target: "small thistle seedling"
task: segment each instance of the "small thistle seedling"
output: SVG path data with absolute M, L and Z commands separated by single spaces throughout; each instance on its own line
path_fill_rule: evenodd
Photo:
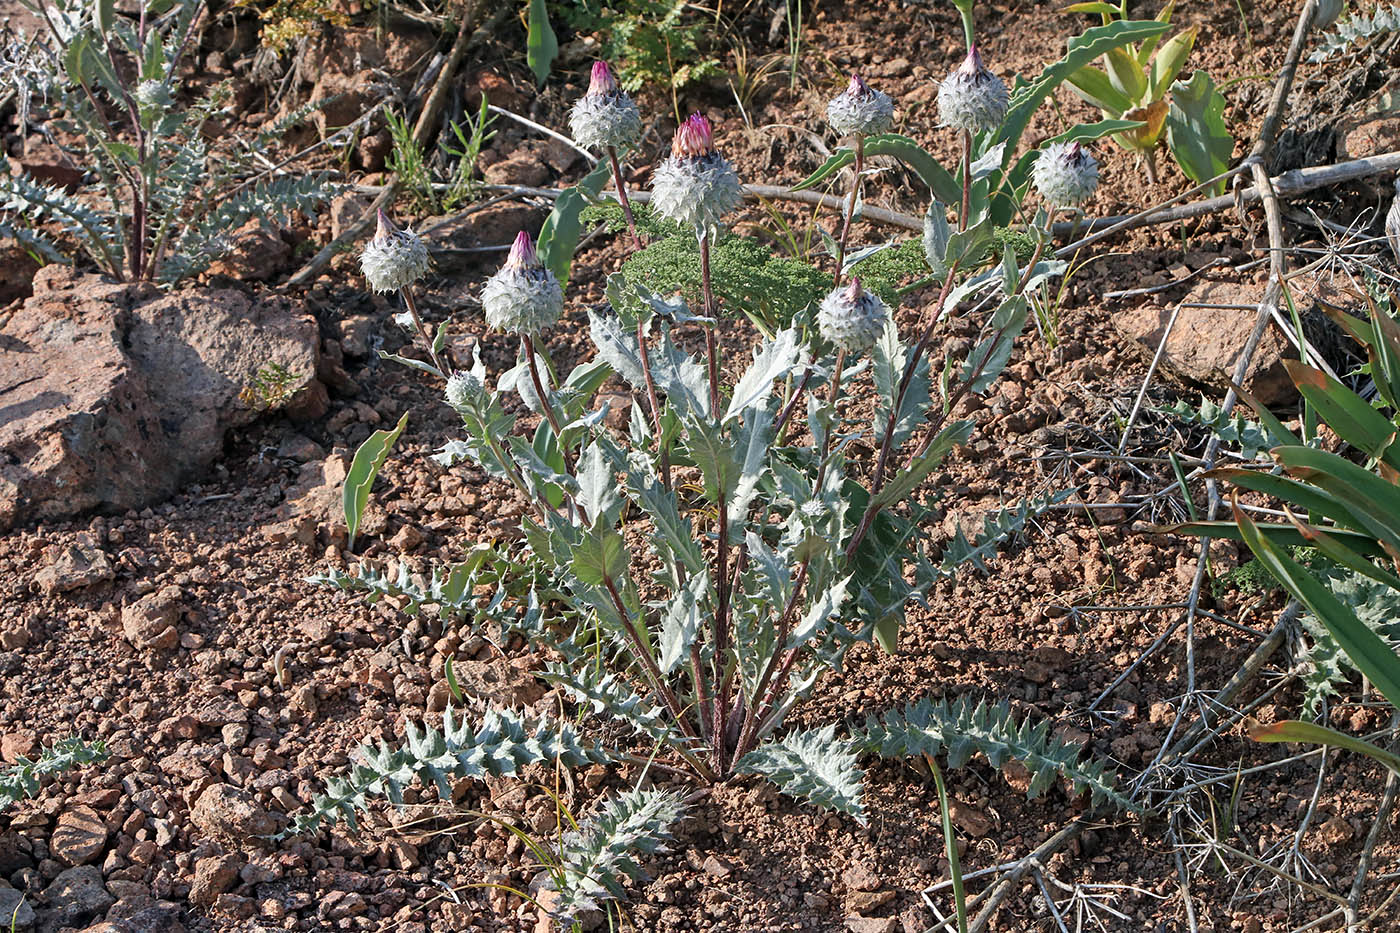
M 218 113 L 228 90 L 220 85 L 189 107 L 181 104 L 180 70 L 205 7 L 204 0 L 151 0 L 139 4 L 135 21 L 116 12 L 113 0 L 21 0 L 41 16 L 50 33 L 27 51 L 41 61 L 46 80 L 21 87 L 21 115 L 28 113 L 30 91 L 44 91 L 64 117 L 51 121 L 77 141 L 66 151 L 100 197 L 81 198 L 13 169 L 0 156 L 0 234 L 11 237 L 48 261 L 62 261 L 74 245 L 118 281 L 176 282 L 203 271 L 231 247 L 230 234 L 253 218 L 280 223 L 298 212 L 309 214 L 334 191 L 324 175 L 256 175 L 247 156 L 237 152 L 211 153 L 204 137 L 205 122 Z M 261 149 L 306 114 L 302 110 L 263 132 L 250 149 Z M 51 239 L 50 226 L 62 230 L 61 240 Z
M 413 305 L 412 291 L 425 266 L 412 233 L 384 228 L 366 248 L 363 266 L 372 288 L 399 290 L 421 357 L 396 359 L 445 382 L 445 398 L 463 423 L 434 459 L 449 469 L 466 460 L 528 501 L 516 543 L 476 547 L 466 559 L 420 580 L 401 565 L 397 577 L 368 567 L 320 576 L 315 581 L 375 599 L 391 595 L 416 614 L 426 605 L 547 647 L 554 658 L 540 675 L 583 712 L 611 718 L 629 729 L 622 741 L 585 736 L 593 716 L 564 721 L 496 709 L 469 723 L 449 706 L 440 727 L 411 724 L 401 745 L 362 746 L 350 774 L 332 779 L 294 831 L 354 817 L 377 794 L 398 800 L 406 784 L 506 776 L 536 761 L 567 767 L 627 761 L 703 784 L 760 774 L 787 794 L 865 820 L 861 755 L 906 759 L 945 754 L 955 768 L 980 753 L 996 768 L 1014 759 L 1031 770 L 1033 796 L 1062 781 L 1100 803 L 1128 806 L 1105 767 L 1002 704 L 924 699 L 838 734 L 835 722 L 800 732 L 783 728 L 790 712 L 861 642 L 894 652 L 906 608 L 967 563 L 986 571 L 986 558 L 1062 496 L 1020 505 L 988 518 L 976 542 L 961 533 L 937 550 L 924 531 L 932 516 L 926 482 L 972 433 L 973 423 L 956 417 L 963 398 L 990 392 L 1028 322 L 1028 297 L 1066 266 L 1043 258 L 1052 211 L 1042 207 L 1016 238 L 1003 231 L 1033 183 L 1044 200 L 1079 209 L 1098 178 L 1084 144 L 1119 126 L 1074 127 L 1043 150 L 1015 152 L 1033 112 L 1074 65 L 1166 27 L 1130 21 L 1082 36 L 1039 80 L 1002 88 L 971 49 L 948 109 L 963 143 L 963 170 L 951 174 L 909 139 L 887 132 L 894 103 L 856 78 L 832 110 L 834 130 L 855 138 L 815 174 L 813 184 L 856 162 L 859 152 L 895 155 L 914 168 L 936 194 L 923 240 L 853 255 L 849 271 L 836 244 L 812 297 L 773 327 L 748 329 L 715 261 L 728 241 L 762 254 L 763 247 L 723 231 L 744 190 L 704 116 L 682 120 L 668 155 L 654 171 L 650 209 L 629 219 L 660 238 L 607 278 L 606 305 L 586 310 L 594 355 L 556 380 L 544 336 L 565 311 L 564 286 L 587 187 L 583 182 L 560 199 L 536 247 L 524 232 L 481 292 L 486 327 L 518 339 L 517 365 L 493 376 L 478 356 L 457 370 L 444 355 L 446 324 L 431 336 Z M 630 852 L 653 850 L 681 809 L 678 798 L 624 798 L 578 846 L 580 862 L 596 866 L 594 901 L 621 894 L 614 876 L 640 870 Z M 861 266 L 903 280 L 913 257 L 939 290 L 913 332 L 902 334 L 891 308 L 904 282 L 869 287 Z M 347 521 L 353 528 L 395 435 L 379 431 L 357 454 L 347 482 Z M 931 360 L 939 326 L 968 306 L 981 332 L 968 351 Z M 663 281 L 688 264 L 690 286 L 659 293 L 640 279 L 643 259 L 665 247 L 673 264 Z M 632 390 L 625 428 L 615 428 L 601 386 L 616 377 Z M 721 358 L 717 331 L 751 344 L 737 361 Z M 522 433 L 520 403 L 539 420 Z M 874 400 L 874 413 L 856 403 L 856 392 Z M 849 233 L 852 197 L 841 214 Z

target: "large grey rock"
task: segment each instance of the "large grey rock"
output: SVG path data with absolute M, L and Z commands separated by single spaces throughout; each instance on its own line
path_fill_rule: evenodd
M 221 451 L 226 431 L 251 422 L 258 414 L 238 398 L 262 367 L 275 363 L 298 377 L 288 413 L 317 417 L 324 412 L 325 388 L 315 379 L 320 342 L 315 321 L 284 298 L 268 295 L 254 298 L 235 290 L 189 289 L 167 294 L 148 286 L 118 284 L 50 265 L 34 276 L 34 294 L 0 328 L 0 532 L 17 523 L 66 517 L 90 509 L 126 510 L 161 501 L 204 471 Z
M 0 930 L 22 933 L 33 929 L 36 917 L 33 909 L 20 891 L 8 886 L 0 886 Z
M 43 890 L 43 898 L 48 907 L 36 912 L 40 930 L 57 929 L 96 919 L 115 903 L 115 899 L 104 887 L 100 869 L 93 865 L 81 865 L 62 872 Z

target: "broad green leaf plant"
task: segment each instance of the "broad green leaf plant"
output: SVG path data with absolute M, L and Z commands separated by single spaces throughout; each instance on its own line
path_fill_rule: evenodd
M 1035 775 L 1035 794 L 1057 783 L 1121 806 L 1108 770 L 1001 705 L 924 703 L 861 726 L 784 729 L 790 713 L 864 641 L 895 652 L 906 608 L 969 562 L 977 567 L 1055 499 L 1028 503 L 988 517 L 976 542 L 961 534 L 939 549 L 926 532 L 937 498 L 929 481 L 973 434 L 973 422 L 957 417 L 962 400 L 992 391 L 1027 323 L 1028 293 L 1065 269 L 1043 258 L 1055 209 L 1081 209 L 1097 183 L 1097 165 L 1081 145 L 1125 124 L 1075 127 L 1040 150 L 1018 151 L 1032 113 L 1075 68 L 1106 50 L 1166 30 L 1164 23 L 1113 23 L 1071 42 L 1066 58 L 1010 91 L 983 67 L 974 47 L 939 101 L 963 142 L 963 166 L 950 171 L 910 141 L 889 133 L 892 102 L 857 78 L 827 111 L 833 130 L 860 140 L 836 159 L 879 151 L 910 161 L 933 193 L 923 246 L 933 297 L 918 325 L 904 333 L 883 301 L 859 282 L 863 251 L 832 242 L 824 289 L 780 319 L 746 319 L 710 255 L 742 190 L 703 116 L 686 119 L 654 177 L 650 208 L 693 240 L 667 261 L 694 264 L 679 292 L 658 293 L 634 278 L 635 264 L 607 277 L 606 303 L 583 311 L 594 353 L 567 372 L 556 372 L 541 333 L 560 317 L 583 208 L 598 198 L 607 177 L 597 170 L 558 202 L 536 248 L 525 232 L 481 293 L 487 327 L 520 338 L 514 367 L 489 373 L 478 354 L 465 366 L 444 355 L 442 333 L 431 339 L 411 300 L 422 247 L 385 219 L 361 262 L 374 289 L 399 294 L 409 309 L 400 319 L 421 344 L 410 366 L 439 380 L 463 425 L 434 458 L 450 470 L 467 463 L 526 500 L 517 542 L 477 546 L 466 560 L 419 582 L 401 565 L 396 576 L 367 567 L 319 576 L 316 582 L 420 608 L 435 602 L 441 615 L 520 634 L 555 657 L 541 675 L 580 710 L 625 727 L 608 731 L 586 716 L 562 721 L 493 709 L 475 726 L 449 708 L 441 728 L 412 726 L 401 746 L 364 746 L 357 765 L 293 824 L 298 832 L 357 813 L 376 795 L 398 800 L 405 784 L 515 774 L 531 762 L 656 764 L 702 785 L 759 774 L 787 793 L 865 821 L 861 756 L 907 757 L 947 753 L 955 766 L 979 752 L 995 766 L 1021 760 Z M 1024 231 L 1034 247 L 1021 259 L 1012 241 L 997 250 L 996 215 L 1018 216 L 1033 177 L 1045 204 Z M 940 359 L 934 339 L 954 315 L 973 318 L 981 331 L 971 347 Z M 386 438 L 366 452 L 346 517 L 354 521 Z M 664 828 L 658 820 L 626 843 L 644 851 Z M 637 804 L 638 813 L 679 814 L 670 799 Z M 745 350 L 723 359 L 717 335 L 745 339 Z M 631 390 L 621 412 L 603 384 L 619 380 Z M 850 197 L 841 222 L 848 229 L 858 198 Z M 590 896 L 617 893 L 604 882 Z
M 1369 316 L 1362 319 L 1334 306 L 1324 308 L 1343 330 L 1365 348 L 1368 361 L 1363 368 L 1376 389 L 1373 403 L 1321 370 L 1297 361 L 1286 361 L 1289 373 L 1311 412 L 1351 448 L 1338 454 L 1306 442 L 1248 396 L 1269 435 L 1280 440 L 1270 451 L 1273 469 L 1238 467 L 1216 470 L 1212 475 L 1245 489 L 1282 500 L 1287 521 L 1258 522 L 1233 499 L 1233 520 L 1189 523 L 1173 530 L 1244 541 L 1261 563 L 1325 630 L 1350 667 L 1365 676 L 1390 704 L 1400 710 L 1400 659 L 1389 631 L 1394 616 L 1370 611 L 1400 596 L 1400 448 L 1395 444 L 1400 427 L 1400 325 L 1395 321 L 1392 299 L 1380 300 L 1368 293 Z M 1251 724 L 1249 734 L 1260 741 L 1321 742 L 1367 754 L 1400 773 L 1400 761 L 1392 752 L 1324 726 L 1302 721 L 1285 721 L 1265 725 Z M 1313 567 L 1298 562 L 1290 548 L 1313 547 L 1319 559 Z
M 41 17 L 48 33 L 30 43 L 28 55 L 35 79 L 20 88 L 22 114 L 28 114 L 31 93 L 42 92 L 55 114 L 53 123 L 77 140 L 66 151 L 98 197 L 79 197 L 12 167 L 0 175 L 0 236 L 10 236 L 45 261 L 64 261 L 76 248 L 115 280 L 173 283 L 202 271 L 229 250 L 232 232 L 256 217 L 278 223 L 298 212 L 309 214 L 333 192 L 324 174 L 279 174 L 256 171 L 246 153 L 212 152 L 205 136 L 206 123 L 220 113 L 226 90 L 220 86 L 188 105 L 179 67 L 195 46 L 195 34 L 205 9 L 204 0 L 145 0 L 133 16 L 117 12 L 113 0 L 21 0 Z M 248 148 L 260 151 L 307 114 L 299 112 L 265 130 Z
M 1162 32 L 1135 44 L 1108 49 L 1102 56 L 1103 68 L 1083 64 L 1067 78 L 1074 93 L 1101 110 L 1105 118 L 1138 121 L 1138 127 L 1111 134 L 1114 142 L 1138 155 L 1149 181 L 1157 183 L 1156 151 L 1165 133 L 1173 156 L 1192 180 L 1202 183 L 1225 169 L 1234 144 L 1223 124 L 1224 100 L 1204 72 L 1199 72 L 1188 82 L 1177 82 L 1194 46 L 1199 30 L 1193 26 L 1162 42 Z M 1128 21 L 1128 0 L 1121 0 L 1118 5 L 1095 0 L 1069 5 L 1066 12 L 1100 14 L 1104 25 Z M 1170 22 L 1176 2 L 1169 0 L 1155 19 L 1165 28 Z

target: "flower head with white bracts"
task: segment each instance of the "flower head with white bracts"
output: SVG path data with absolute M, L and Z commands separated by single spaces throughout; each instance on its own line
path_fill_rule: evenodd
M 1097 161 L 1079 142 L 1069 143 L 1053 143 L 1045 147 L 1037 158 L 1032 173 L 1035 185 L 1046 201 L 1056 206 L 1077 207 L 1091 198 L 1098 186 L 1099 170 Z
M 859 279 L 853 277 L 848 286 L 838 286 L 830 292 L 820 305 L 817 318 L 818 328 L 823 338 L 843 350 L 856 352 L 870 348 L 884 332 L 888 315 L 888 308 L 878 296 L 863 289 Z
M 893 102 L 888 95 L 867 85 L 858 74 L 852 74 L 846 89 L 827 104 L 827 122 L 837 134 L 844 137 L 851 135 L 867 136 L 883 133 L 889 130 L 893 121 Z
M 973 133 L 995 129 L 1004 121 L 1009 105 L 1009 93 L 1004 83 L 985 66 L 975 45 L 970 48 L 963 63 L 944 80 L 938 92 L 939 113 L 944 123 L 957 129 Z
M 620 87 L 606 61 L 594 61 L 588 90 L 575 104 L 570 113 L 569 120 L 573 138 L 580 146 L 601 152 L 611 148 L 621 151 L 634 147 L 640 139 L 642 126 L 639 110 L 627 92 Z
M 483 388 L 481 380 L 476 374 L 467 370 L 457 370 L 448 377 L 445 388 L 445 397 L 449 405 L 455 408 L 465 408 L 471 405 L 474 399 L 481 393 Z
M 563 309 L 563 294 L 561 285 L 555 275 L 538 260 L 534 244 L 526 231 L 520 231 L 504 265 L 487 281 L 481 296 L 486 322 L 490 328 L 516 335 L 533 336 L 559 319 Z
M 429 262 L 427 249 L 420 236 L 407 229 L 399 230 L 381 208 L 378 212 L 376 233 L 363 250 L 360 261 L 363 273 L 374 292 L 391 292 L 407 287 L 427 273 Z
M 682 123 L 674 136 L 671 156 L 658 165 L 653 174 L 652 207 L 658 214 L 683 226 L 693 228 L 699 236 L 717 233 L 722 217 L 737 207 L 742 197 L 742 186 L 732 166 L 715 148 L 710 124 L 703 115 L 696 113 Z

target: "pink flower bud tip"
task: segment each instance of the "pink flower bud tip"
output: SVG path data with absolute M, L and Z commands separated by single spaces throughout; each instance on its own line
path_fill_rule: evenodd
M 709 155 L 714 153 L 713 134 L 708 120 L 698 112 L 693 114 L 683 122 L 677 130 L 673 140 L 672 152 L 673 158 L 696 158 Z
M 853 95 L 865 95 L 871 92 L 869 88 L 858 73 L 852 73 L 845 93 Z
M 377 225 L 374 239 L 381 240 L 388 238 L 398 231 L 398 229 L 389 218 L 385 211 L 381 207 L 377 211 Z
M 598 60 L 593 63 L 590 84 L 588 91 L 588 95 L 606 95 L 616 92 L 618 85 L 606 61 Z
M 505 266 L 514 269 L 531 269 L 539 266 L 535 245 L 527 231 L 522 230 L 518 234 L 510 250 Z
M 863 290 L 859 277 L 852 277 L 845 296 L 847 300 L 854 302 L 860 301 L 863 296 Z
M 958 70 L 961 74 L 971 77 L 975 77 L 983 70 L 984 66 L 979 52 L 976 46 L 972 45 L 963 63 Z

